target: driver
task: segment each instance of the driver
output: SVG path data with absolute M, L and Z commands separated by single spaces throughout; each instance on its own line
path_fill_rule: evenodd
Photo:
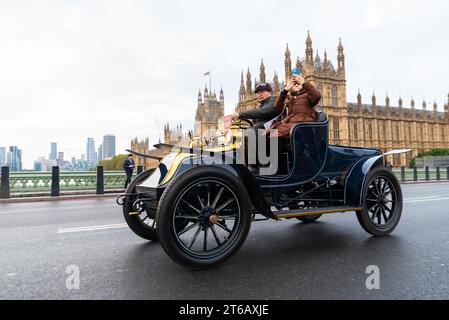
M 270 84 L 265 83 L 261 83 L 256 86 L 255 91 L 256 94 L 260 103 L 258 107 L 254 109 L 245 111 L 238 113 L 237 112 L 233 114 L 233 119 L 244 119 L 242 120 L 252 119 L 255 124 L 252 128 L 257 129 L 265 129 L 264 124 L 277 117 L 281 114 L 282 110 L 274 107 L 275 101 L 276 103 L 276 98 L 273 94 L 273 90 Z
M 233 119 L 238 119 L 247 120 L 252 119 L 254 124 L 249 130 L 255 130 L 256 137 L 258 137 L 258 130 L 266 130 L 265 125 L 270 127 L 272 122 L 278 118 L 282 114 L 282 109 L 275 108 L 276 96 L 273 95 L 273 90 L 270 84 L 266 83 L 260 83 L 255 87 L 255 92 L 260 103 L 258 107 L 254 109 L 245 111 L 239 113 L 235 113 L 232 115 Z M 255 139 L 249 139 L 248 143 L 250 146 L 248 150 L 254 150 L 257 155 L 258 145 L 258 138 Z M 249 165 L 249 169 L 256 174 L 259 166 L 257 163 L 256 165 Z

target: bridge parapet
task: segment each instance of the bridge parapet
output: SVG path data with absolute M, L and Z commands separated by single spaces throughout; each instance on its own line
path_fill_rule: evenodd
M 102 168 L 98 167 L 101 172 L 94 171 L 80 172 L 59 172 L 59 181 L 56 182 L 59 186 L 60 191 L 95 191 L 100 194 L 107 190 L 116 189 L 123 189 L 127 177 L 123 171 L 106 171 L 102 172 Z M 52 172 L 9 172 L 9 167 L 2 167 L 2 187 L 0 197 L 5 198 L 9 198 L 11 193 L 44 192 L 52 192 Z M 101 177 L 103 181 L 100 187 L 97 182 L 101 183 Z

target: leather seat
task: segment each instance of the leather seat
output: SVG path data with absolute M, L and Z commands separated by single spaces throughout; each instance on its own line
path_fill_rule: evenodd
M 280 166 L 284 169 L 280 171 L 290 170 L 290 164 L 293 160 L 292 147 L 293 134 L 294 130 L 292 130 L 291 133 L 290 138 L 279 139 L 280 162 L 282 163 L 285 162 L 285 164 Z M 316 112 L 315 122 L 324 123 L 328 121 L 327 113 L 325 112 Z M 286 169 L 285 167 L 286 164 Z
M 328 117 L 326 112 L 316 112 L 316 122 L 324 123 L 324 122 L 328 121 Z
M 320 123 L 324 123 L 328 121 L 328 117 L 326 112 L 316 112 L 316 121 L 314 122 Z M 283 144 L 288 143 L 286 144 L 291 145 L 293 130 L 291 132 L 291 136 L 283 142 Z M 289 147 L 286 149 L 290 149 Z

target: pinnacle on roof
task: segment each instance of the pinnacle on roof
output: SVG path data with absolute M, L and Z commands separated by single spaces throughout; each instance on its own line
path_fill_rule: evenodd
M 291 54 L 288 46 L 288 44 L 287 42 L 285 54 L 286 57 L 290 57 Z
M 306 42 L 307 45 L 311 45 L 312 44 L 312 40 L 310 36 L 310 32 L 308 30 L 307 34 L 308 33 L 307 37 Z

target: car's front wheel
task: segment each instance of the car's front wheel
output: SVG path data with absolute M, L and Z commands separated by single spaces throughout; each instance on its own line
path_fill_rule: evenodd
M 123 206 L 123 214 L 126 222 L 132 231 L 137 235 L 144 239 L 153 241 L 157 241 L 156 224 L 155 216 L 156 214 L 155 210 L 152 210 L 146 207 L 142 212 L 137 212 L 133 207 L 134 203 L 137 199 L 136 190 L 136 186 L 141 183 L 151 175 L 155 170 L 149 170 L 143 172 L 135 178 L 127 188 L 126 193 L 130 195 L 126 197 Z
M 363 204 L 363 209 L 357 213 L 357 218 L 364 230 L 373 235 L 378 237 L 390 235 L 397 226 L 401 217 L 403 202 L 402 194 L 400 185 L 397 179 L 391 171 L 383 167 L 380 167 L 375 169 L 368 175 L 364 189 Z
M 157 214 L 158 236 L 165 251 L 175 262 L 186 267 L 196 269 L 203 269 L 215 266 L 234 255 L 244 242 L 250 229 L 251 217 L 251 211 L 250 200 L 246 190 L 240 180 L 232 174 L 222 168 L 210 166 L 192 169 L 179 176 L 164 192 L 159 204 Z

